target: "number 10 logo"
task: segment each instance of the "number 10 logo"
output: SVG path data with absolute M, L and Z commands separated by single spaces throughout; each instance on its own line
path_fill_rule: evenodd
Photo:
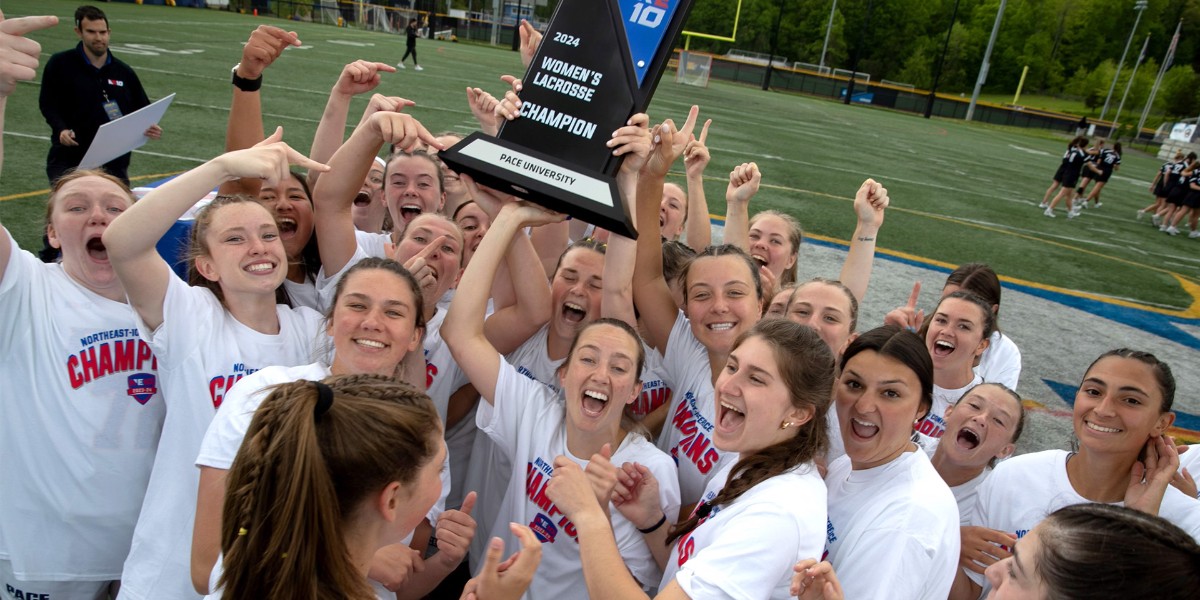
M 668 0 L 645 0 L 636 4 L 629 21 L 651 28 L 656 28 L 663 22 L 668 6 Z

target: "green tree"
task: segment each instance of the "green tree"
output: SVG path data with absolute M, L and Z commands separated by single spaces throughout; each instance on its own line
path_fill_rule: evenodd
M 1197 90 L 1198 80 L 1197 76 L 1190 66 L 1184 65 L 1179 65 L 1168 70 L 1163 79 L 1158 94 L 1158 102 L 1168 115 L 1174 117 L 1193 117 L 1200 111 L 1200 95 Z

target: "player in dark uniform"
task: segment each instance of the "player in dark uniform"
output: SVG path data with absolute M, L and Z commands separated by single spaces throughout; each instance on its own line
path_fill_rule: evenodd
M 406 36 L 406 51 L 401 60 L 396 66 L 401 69 L 406 68 L 404 62 L 411 54 L 415 66 L 415 70 L 419 71 L 423 70 L 418 61 L 416 51 L 416 44 L 418 36 L 418 20 L 414 18 L 410 20 L 405 32 Z
M 1101 191 L 1114 172 L 1119 169 L 1121 163 L 1122 147 L 1119 142 L 1114 144 L 1112 148 L 1104 148 L 1089 165 L 1094 174 L 1090 178 L 1096 184 L 1085 199 L 1077 196 L 1076 201 L 1077 211 L 1088 207 L 1088 201 L 1093 202 L 1093 207 L 1101 207 L 1100 196 Z M 1085 180 L 1077 190 L 1081 195 L 1087 185 Z
M 1190 153 L 1185 160 L 1185 165 L 1179 172 L 1173 183 L 1169 185 L 1163 206 L 1153 217 L 1153 222 L 1159 226 L 1160 231 L 1166 231 L 1170 224 L 1174 219 L 1175 213 L 1184 210 L 1184 201 L 1188 191 L 1187 179 L 1192 176 L 1196 166 L 1195 153 Z
M 1177 151 L 1172 161 L 1164 163 L 1157 172 L 1155 177 L 1150 186 L 1150 191 L 1155 198 L 1155 202 L 1137 211 L 1137 219 L 1141 220 L 1144 214 L 1148 212 L 1156 217 L 1159 210 L 1163 207 L 1169 188 L 1178 179 L 1178 175 L 1186 165 L 1182 151 Z
M 1190 238 L 1200 237 L 1200 231 L 1197 231 L 1197 218 L 1200 213 L 1200 169 L 1194 161 L 1191 167 L 1185 171 L 1179 182 L 1172 191 L 1168 201 L 1173 197 L 1177 199 L 1178 205 L 1170 219 L 1164 219 L 1160 230 L 1172 235 L 1177 235 L 1179 232 L 1178 225 L 1183 219 L 1185 215 L 1189 216 L 1189 223 L 1191 227 Z
M 1088 141 L 1086 137 L 1081 136 L 1074 139 L 1064 155 L 1058 171 L 1055 175 L 1055 184 L 1047 192 L 1047 196 L 1056 185 L 1062 186 L 1049 204 L 1043 203 L 1045 216 L 1054 218 L 1054 208 L 1061 199 L 1066 199 L 1069 219 L 1074 216 L 1072 210 L 1073 206 L 1072 199 L 1074 188 L 1078 182 L 1083 163 L 1090 150 L 1083 150 Z

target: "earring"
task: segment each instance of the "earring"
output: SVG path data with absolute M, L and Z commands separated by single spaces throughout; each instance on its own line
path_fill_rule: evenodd
M 916 419 L 913 421 L 913 425 L 914 429 L 918 427 L 920 425 L 921 421 L 921 419 Z
M 781 424 L 780 428 L 781 430 L 785 430 L 794 425 L 794 423 L 785 421 Z

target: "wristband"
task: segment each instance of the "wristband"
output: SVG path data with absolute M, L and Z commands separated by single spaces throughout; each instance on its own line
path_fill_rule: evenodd
M 261 74 L 256 78 L 252 79 L 248 79 L 241 77 L 237 74 L 237 70 L 241 63 L 237 63 L 232 70 L 232 79 L 231 83 L 240 90 L 244 92 L 257 92 L 261 87 L 263 78 Z
M 652 526 L 646 529 L 638 528 L 638 531 L 643 534 L 650 534 L 662 527 L 666 522 L 666 517 L 665 512 L 658 522 Z

